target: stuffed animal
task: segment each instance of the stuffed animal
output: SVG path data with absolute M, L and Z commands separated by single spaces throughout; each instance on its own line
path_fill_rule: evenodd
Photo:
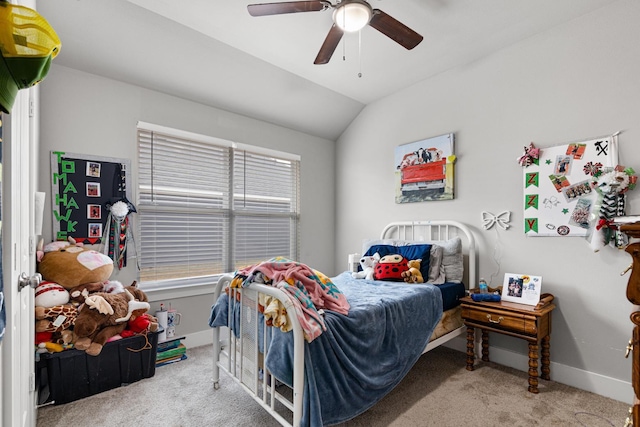
M 70 293 L 62 286 L 56 283 L 44 280 L 36 288 L 34 302 L 35 306 L 48 307 L 52 307 L 58 305 L 67 304 L 70 300 Z
M 73 305 L 77 307 L 84 303 L 85 300 L 90 294 L 103 291 L 103 283 L 99 282 L 94 283 L 90 283 L 79 285 L 69 290 L 70 301 Z
M 401 275 L 405 282 L 410 283 L 424 283 L 424 279 L 420 270 L 421 259 L 414 260 L 409 260 L 407 264 L 408 270 L 402 272 Z
M 107 281 L 113 272 L 113 260 L 106 255 L 77 245 L 72 239 L 69 243 L 60 241 L 50 243 L 37 251 L 38 270 L 45 280 L 57 283 L 69 291 L 79 285 Z
M 58 332 L 73 327 L 78 315 L 78 310 L 71 304 L 63 304 L 50 307 L 35 306 L 35 319 L 36 317 L 35 328 L 35 332 Z
M 625 202 L 626 198 L 625 193 L 635 187 L 637 179 L 635 172 L 632 168 L 626 168 L 619 165 L 614 168 L 605 168 L 601 171 L 597 171 L 594 175 L 592 185 L 598 193 L 598 199 L 596 203 L 599 207 L 598 217 L 590 238 L 590 245 L 593 251 L 597 252 L 609 243 L 620 249 L 628 243 L 623 233 L 619 232 L 613 223 L 614 217 L 625 215 Z
M 397 254 L 389 254 L 391 255 L 386 255 L 380 259 L 379 263 L 376 265 L 374 273 L 374 280 L 403 281 L 402 273 L 408 269 L 408 260 L 401 255 Z
M 359 272 L 353 272 L 352 275 L 353 278 L 359 279 L 363 278 L 369 280 L 374 280 L 374 271 L 377 265 L 380 260 L 380 256 L 377 252 L 371 256 L 363 256 L 360 260 L 360 264 L 363 270 Z
M 135 301 L 147 303 L 143 305 L 139 305 L 139 308 L 132 310 L 131 315 L 128 321 L 127 328 L 120 334 L 124 337 L 130 336 L 148 331 L 155 332 L 159 330 L 159 326 L 158 319 L 147 312 L 150 307 L 148 304 L 148 298 L 146 294 L 136 286 L 135 280 L 131 285 L 126 287 L 125 289 L 132 294 Z
M 86 298 L 85 303 L 81 308 L 76 319 L 74 330 L 77 336 L 75 347 L 80 350 L 84 350 L 88 354 L 92 356 L 99 355 L 105 343 L 112 337 L 119 334 L 125 329 L 133 311 L 144 307 L 149 308 L 149 303 L 136 301 L 131 293 L 125 289 L 125 292 L 116 294 L 101 292 L 90 295 Z
M 45 332 L 59 332 L 72 327 L 75 321 L 77 315 L 77 311 L 73 305 L 69 304 L 70 296 L 69 292 L 59 284 L 47 281 L 43 281 L 36 287 L 34 300 L 35 304 L 35 329 L 36 333 Z

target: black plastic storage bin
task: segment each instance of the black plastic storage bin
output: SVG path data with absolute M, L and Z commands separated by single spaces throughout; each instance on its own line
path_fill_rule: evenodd
M 40 359 L 36 365 L 36 373 L 38 385 L 38 404 L 48 403 L 57 405 L 70 402 L 154 376 L 155 372 L 158 337 L 158 332 L 149 332 L 146 337 L 142 334 L 107 343 L 98 356 L 91 356 L 82 351 L 73 349 L 51 354 L 47 353 L 40 354 Z

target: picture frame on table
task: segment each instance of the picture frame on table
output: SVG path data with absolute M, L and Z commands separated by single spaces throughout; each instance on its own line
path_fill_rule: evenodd
M 501 298 L 504 301 L 536 306 L 540 300 L 542 281 L 542 277 L 523 274 L 505 273 Z

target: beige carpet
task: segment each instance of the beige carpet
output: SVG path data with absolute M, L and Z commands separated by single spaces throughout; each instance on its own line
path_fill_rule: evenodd
M 540 393 L 536 395 L 527 392 L 527 373 L 491 363 L 480 362 L 473 372 L 466 371 L 466 354 L 446 348 L 437 348 L 422 356 L 406 378 L 388 395 L 370 410 L 350 421 L 340 425 L 344 427 L 368 426 L 420 427 L 431 426 L 590 426 L 624 426 L 629 405 L 551 381 L 540 380 Z M 168 427 L 231 426 L 248 426 L 275 427 L 280 425 L 272 418 L 232 380 L 222 374 L 219 390 L 214 390 L 212 384 L 212 353 L 210 345 L 187 350 L 188 360 L 157 368 L 154 377 L 64 405 L 41 407 L 38 412 L 37 427 L 106 426 L 164 426 Z

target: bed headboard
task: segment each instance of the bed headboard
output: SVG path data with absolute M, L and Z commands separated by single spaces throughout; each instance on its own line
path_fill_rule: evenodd
M 457 236 L 461 237 L 464 266 L 464 282 L 470 290 L 476 287 L 477 281 L 476 245 L 474 236 L 469 228 L 464 224 L 450 220 L 432 220 L 428 221 L 417 221 L 393 222 L 387 225 L 383 230 L 380 239 L 390 239 L 420 241 L 444 241 Z

